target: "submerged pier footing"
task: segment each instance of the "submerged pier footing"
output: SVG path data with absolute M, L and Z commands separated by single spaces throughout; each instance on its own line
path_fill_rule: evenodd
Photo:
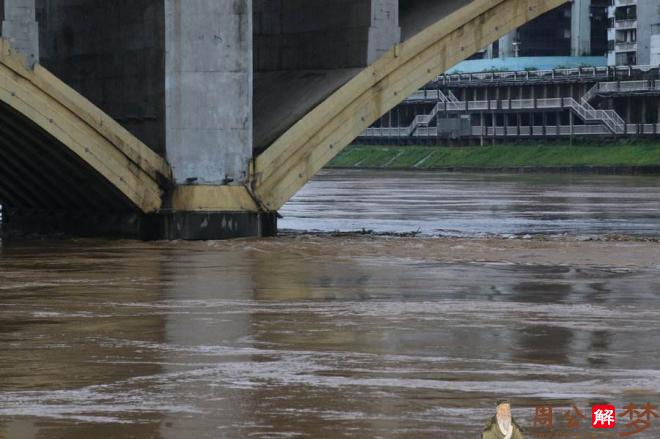
M 277 213 L 237 212 L 186 212 L 176 211 L 145 214 L 130 212 L 121 213 L 111 212 L 77 212 L 4 207 L 2 211 L 2 235 L 8 237 L 49 237 L 57 236 L 100 237 L 148 240 L 215 240 L 248 237 L 268 237 L 277 235 Z

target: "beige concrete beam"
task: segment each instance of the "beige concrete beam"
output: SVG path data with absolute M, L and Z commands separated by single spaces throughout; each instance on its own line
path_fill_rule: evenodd
M 145 213 L 158 210 L 161 206 L 162 185 L 167 185 L 171 178 L 171 172 L 167 162 L 132 135 L 107 115 L 38 64 L 34 69 L 25 68 L 25 59 L 13 51 L 7 40 L 0 40 L 0 100 L 29 119 L 61 143 L 109 182 L 140 210 Z
M 260 209 L 246 187 L 242 186 L 219 186 L 197 185 L 182 185 L 175 188 L 172 193 L 171 198 L 171 208 L 176 211 L 199 212 L 258 212 Z
M 387 54 L 359 74 L 295 124 L 256 159 L 253 177 L 254 192 L 266 209 L 276 211 L 324 166 L 354 139 L 380 117 L 418 89 L 451 67 L 507 33 L 536 17 L 566 2 L 568 0 L 475 0 L 390 50 Z

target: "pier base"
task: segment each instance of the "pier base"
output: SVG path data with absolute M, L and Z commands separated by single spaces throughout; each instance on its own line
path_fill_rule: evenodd
M 19 209 L 4 206 L 2 213 L 2 237 L 94 237 L 151 240 L 218 240 L 245 237 L 268 237 L 277 235 L 277 213 L 235 212 L 188 212 L 182 211 L 162 212 L 146 215 L 135 213 L 75 212 L 45 210 Z

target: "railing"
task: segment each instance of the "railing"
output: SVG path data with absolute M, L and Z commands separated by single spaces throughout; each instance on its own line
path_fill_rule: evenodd
M 570 97 L 571 98 L 562 98 L 562 106 L 573 110 L 585 122 L 603 122 L 611 132 L 615 134 L 625 134 L 625 126 L 624 122 L 614 110 L 595 110 L 590 104 L 578 103 L 574 98 Z
M 637 43 L 635 42 L 615 42 L 615 51 L 619 52 L 628 51 L 636 51 L 637 49 Z
M 507 72 L 495 72 L 461 73 L 439 75 L 435 82 L 441 85 L 448 86 L 483 82 L 510 81 L 518 81 L 523 82 L 568 79 L 604 79 L 617 76 L 624 75 L 632 76 L 635 72 L 647 72 L 653 69 L 658 69 L 658 66 L 644 65 L 636 66 L 587 67 L 568 69 L 542 70 Z M 624 42 L 619 44 L 637 44 Z
M 620 20 L 615 20 L 614 24 L 614 28 L 617 29 L 637 28 L 637 20 L 635 19 L 624 19 Z
M 660 90 L 660 81 L 648 80 L 644 80 L 642 81 L 629 81 L 607 82 L 603 82 L 599 84 L 599 92 L 602 93 L 635 92 L 642 91 L 656 91 Z
M 408 129 L 404 128 L 392 127 L 385 128 L 368 128 L 361 136 L 374 137 L 409 137 Z
M 546 108 L 562 108 L 562 98 L 544 98 L 542 99 L 537 99 L 536 102 L 536 107 L 539 108 L 545 109 Z
M 449 102 L 451 102 L 455 103 L 459 102 L 459 101 L 450 89 L 449 91 L 448 89 L 447 94 L 447 98 Z
M 453 103 L 448 101 L 448 97 L 439 90 L 423 90 L 424 95 L 422 99 L 427 100 L 429 97 L 429 93 L 437 99 L 437 102 L 434 106 L 429 114 L 415 116 L 411 124 L 407 127 L 403 128 L 407 133 L 407 135 L 411 135 L 421 127 L 427 126 L 437 115 L 441 108 L 443 109 L 448 105 L 453 105 Z M 453 100 L 456 100 L 452 93 L 451 95 Z M 418 91 L 416 96 L 420 96 Z
M 633 81 L 615 81 L 599 82 L 589 89 L 581 99 L 581 102 L 585 105 L 593 100 L 598 94 L 622 92 L 651 91 L 660 91 L 660 80 L 635 80 Z M 428 101 L 449 102 L 455 104 L 449 107 L 453 111 L 466 108 L 463 104 L 464 101 L 459 101 L 451 91 L 447 91 L 447 96 L 441 90 L 421 90 L 412 94 L 407 100 L 410 101 Z M 479 107 L 474 109 L 490 109 L 490 108 Z M 469 101 L 470 103 L 475 102 L 488 102 L 486 101 Z M 532 108 L 530 107 L 521 107 L 524 108 Z M 469 109 L 472 109 L 470 105 Z
M 587 68 L 563 69 L 509 72 L 487 72 L 463 74 L 446 74 L 438 77 L 437 80 L 444 85 L 461 82 L 480 82 L 485 81 L 489 82 L 505 80 L 510 81 L 528 81 L 536 79 L 551 79 L 563 77 L 607 77 L 609 73 L 608 67 L 591 67 Z
M 424 90 L 419 90 L 415 92 L 406 99 L 412 101 L 426 101 L 431 100 L 441 102 L 447 101 L 447 97 L 443 93 L 442 91 L 435 89 L 422 89 Z
M 637 91 L 646 90 L 650 87 L 648 81 L 628 81 L 624 82 L 619 82 L 618 86 L 620 91 Z
M 531 126 L 509 127 L 498 127 L 484 126 L 476 126 L 472 127 L 472 136 L 497 137 L 516 137 L 520 136 L 531 137 L 583 135 L 609 135 L 610 131 L 604 127 L 599 125 L 563 125 L 559 126 L 553 125 L 545 126 Z M 652 134 L 652 125 L 646 133 Z
M 600 83 L 597 83 L 589 89 L 583 96 L 581 100 L 583 104 L 588 105 L 597 95 L 600 89 Z
M 495 137 L 507 137 L 528 136 L 537 137 L 550 136 L 611 135 L 611 131 L 603 125 L 562 125 L 558 127 L 555 125 L 548 125 L 544 126 L 522 126 L 496 127 Z M 438 133 L 437 127 L 418 127 L 414 133 L 410 134 L 406 128 L 369 128 L 359 137 L 384 138 L 436 137 Z M 630 134 L 642 134 L 651 135 L 660 133 L 660 124 L 627 124 L 625 133 Z M 471 130 L 472 136 L 484 136 L 489 137 L 493 136 L 493 127 L 472 126 Z

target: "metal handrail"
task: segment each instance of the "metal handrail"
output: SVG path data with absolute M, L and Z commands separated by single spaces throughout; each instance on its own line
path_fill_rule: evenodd
M 607 78 L 612 73 L 616 74 L 623 73 L 629 76 L 635 71 L 646 72 L 652 69 L 657 69 L 658 65 L 640 65 L 636 66 L 585 67 L 566 69 L 542 70 L 507 72 L 488 72 L 466 73 L 449 73 L 441 75 L 436 78 L 436 82 L 446 85 L 454 83 L 469 83 L 483 81 L 494 81 L 503 79 L 517 81 L 527 81 L 536 79 L 540 80 L 550 78 L 555 79 L 577 77 L 582 79 L 595 78 Z
M 637 19 L 622 19 L 618 20 L 615 20 L 614 24 L 614 28 L 616 29 L 633 28 L 637 26 Z

